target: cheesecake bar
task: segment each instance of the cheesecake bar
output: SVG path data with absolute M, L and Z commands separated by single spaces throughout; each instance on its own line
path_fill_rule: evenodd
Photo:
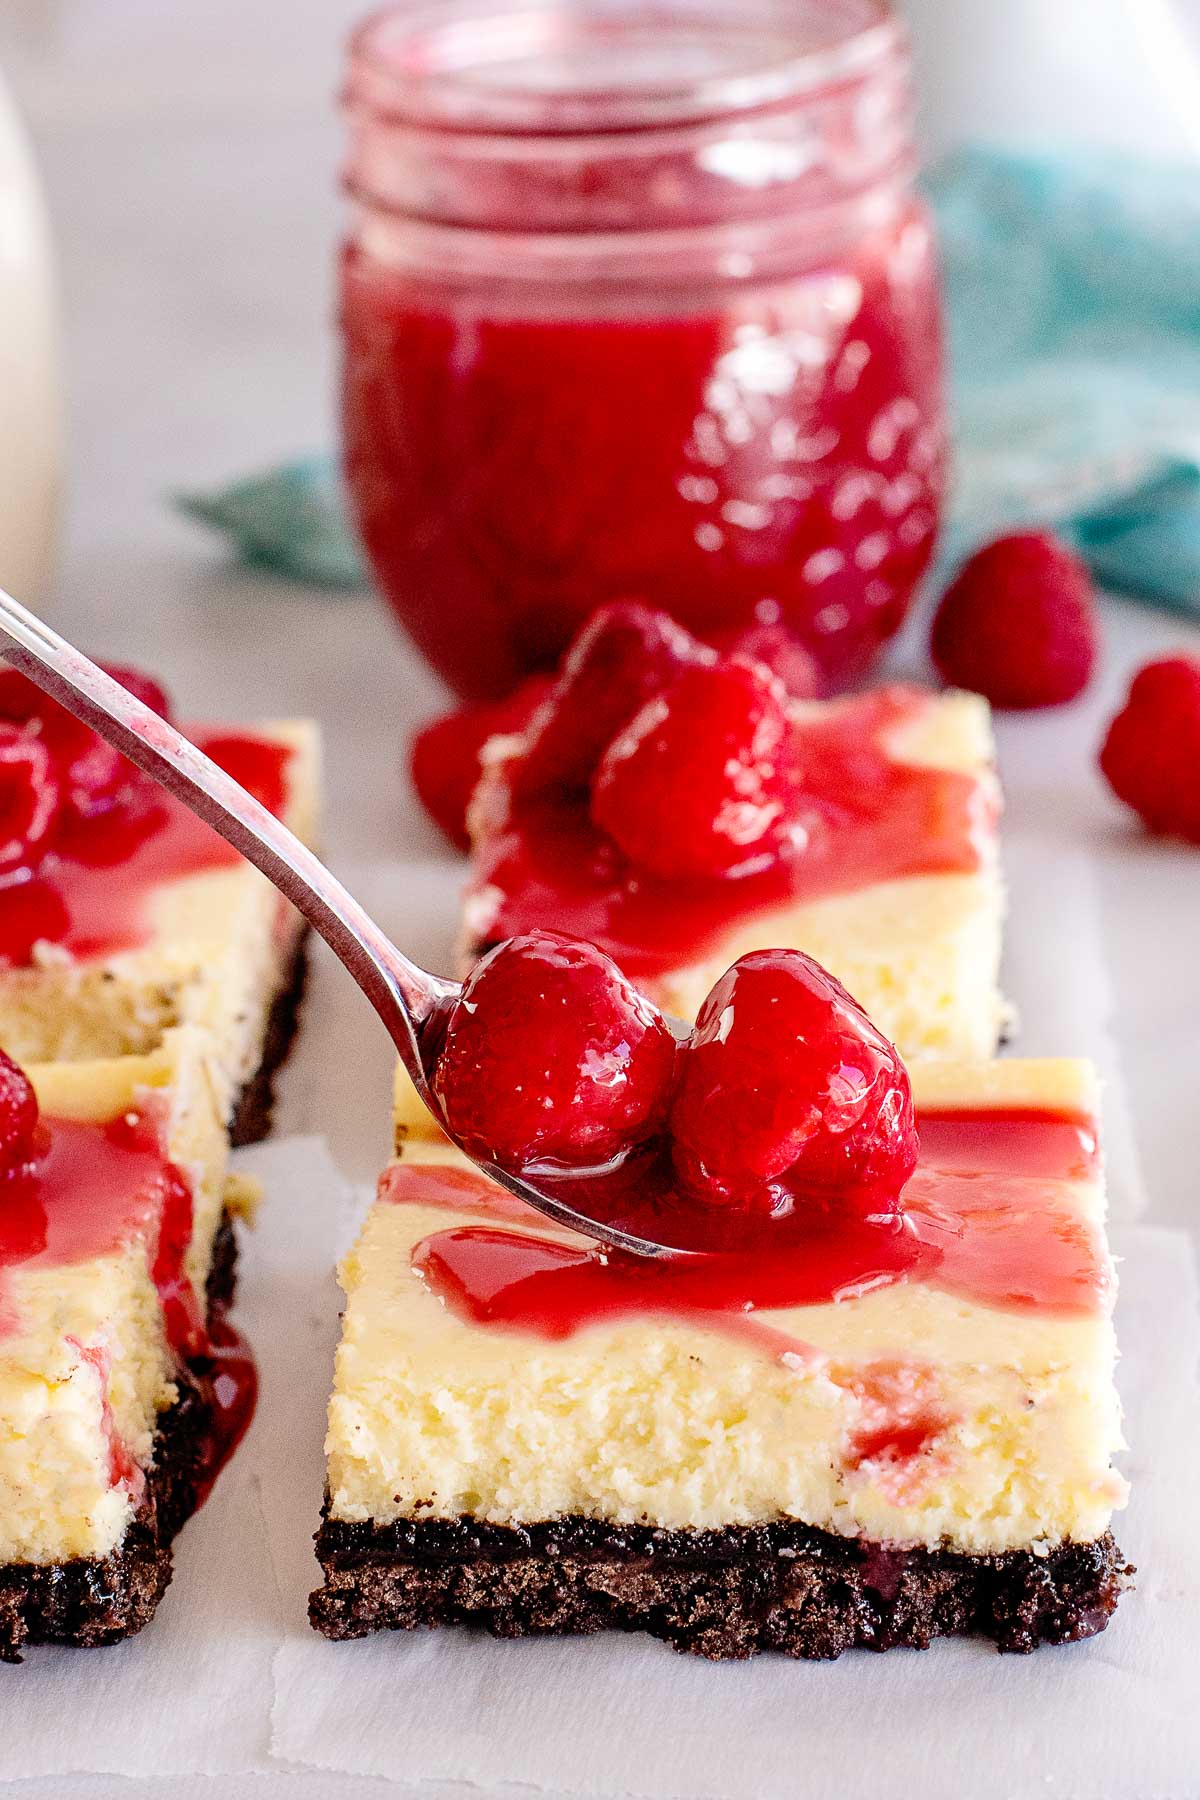
M 171 1575 L 171 1540 L 205 1493 L 253 1408 L 253 1364 L 224 1316 L 233 1286 L 233 1215 L 253 1197 L 246 1183 L 227 1178 L 227 1137 L 213 1091 L 207 1045 L 201 1030 L 174 1029 L 146 1056 L 28 1067 L 41 1112 L 33 1160 L 0 1176 L 0 1660 L 17 1660 L 24 1645 L 51 1642 L 90 1646 L 109 1643 L 140 1630 L 152 1616 Z
M 237 1144 L 261 1137 L 269 1126 L 272 1075 L 287 1054 L 303 983 L 303 921 L 267 880 L 176 801 L 145 782 L 137 798 L 146 815 L 94 825 L 94 842 L 79 855 L 52 851 L 37 864 L 28 880 L 0 886 L 0 1044 L 21 1062 L 72 1061 L 149 1054 L 176 1025 L 196 1025 L 206 1034 L 217 1102 Z M 188 734 L 311 843 L 317 826 L 319 754 L 315 725 L 293 721 L 236 731 L 189 727 Z
M 1126 1485 L 1112 1465 L 1121 1440 L 1095 1077 L 1087 1063 L 1015 1061 L 979 1066 L 927 1062 L 911 1069 L 922 1154 L 904 1197 L 903 1222 L 829 1225 L 788 1266 L 786 1250 L 756 1263 L 645 1264 L 560 1230 L 485 1180 L 424 1123 L 399 1085 L 401 1151 L 340 1274 L 347 1298 L 329 1418 L 326 1510 L 317 1541 L 325 1580 L 310 1601 L 314 1627 L 334 1639 L 421 1625 L 479 1624 L 502 1636 L 643 1629 L 680 1649 L 719 1659 L 768 1650 L 825 1659 L 851 1647 L 927 1646 L 937 1636 L 975 1634 L 1013 1652 L 1083 1638 L 1103 1629 L 1130 1574 L 1109 1530 Z
M 523 773 L 537 743 L 521 735 L 494 739 L 483 750 L 483 775 L 469 814 L 472 848 L 462 933 L 462 973 L 495 942 L 532 930 L 549 929 L 596 943 L 666 1012 L 691 1021 L 716 978 L 747 951 L 777 947 L 800 948 L 838 977 L 906 1058 L 984 1059 L 993 1054 L 1007 1016 L 999 986 L 1003 897 L 998 852 L 999 789 L 987 703 L 977 696 L 891 687 L 828 702 L 791 702 L 789 709 L 798 773 L 788 853 L 754 858 L 730 874 L 671 873 L 668 857 L 649 868 L 611 838 L 629 814 L 638 805 L 638 777 L 627 778 L 617 807 L 599 808 L 595 792 L 530 783 Z M 685 756 L 680 758 L 678 813 L 685 817 L 693 804 Z M 704 740 L 706 721 L 690 720 L 694 742 Z M 648 776 L 659 766 L 646 755 Z

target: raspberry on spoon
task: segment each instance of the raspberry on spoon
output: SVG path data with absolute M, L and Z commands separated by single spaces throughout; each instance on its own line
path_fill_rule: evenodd
M 690 666 L 713 664 L 716 654 L 675 623 L 667 613 L 628 600 L 598 608 L 566 654 L 555 686 L 530 723 L 525 754 L 514 775 L 520 794 L 585 791 L 603 751 L 640 708 Z
M 935 663 L 946 682 L 983 694 L 996 708 L 1033 709 L 1062 704 L 1077 697 L 1088 684 L 1097 655 L 1098 637 L 1092 580 L 1084 562 L 1050 532 L 1005 536 L 985 546 L 969 559 L 940 602 L 932 627 L 931 652 Z
M 0 722 L 0 880 L 37 866 L 47 849 L 61 805 L 61 790 L 48 747 L 42 738 L 12 723 Z
M 814 960 L 795 950 L 764 950 L 744 956 L 718 981 L 701 1009 L 690 1040 L 680 1051 L 678 1083 L 669 1121 L 674 1168 L 685 1195 L 702 1205 L 744 1207 L 759 1215 L 785 1216 L 807 1204 L 850 1206 L 866 1212 L 893 1212 L 917 1162 L 918 1144 L 909 1078 L 900 1056 L 841 985 Z
M 447 1123 L 469 1153 L 517 1171 L 539 1162 L 576 1166 L 601 1165 L 644 1141 L 661 1124 L 667 1108 L 675 1058 L 675 1039 L 658 1009 L 634 989 L 611 960 L 593 946 L 538 931 L 502 943 L 477 965 L 450 1014 L 431 1082 Z
M 39 1118 L 39 1107 L 33 1087 L 23 1070 L 4 1052 L 0 1049 L 0 1174 L 8 1174 L 28 1164 L 34 1152 Z
M 1200 658 L 1180 656 L 1149 663 L 1135 676 L 1124 709 L 1113 719 L 1099 756 L 1100 766 L 1115 794 L 1140 814 L 1149 831 L 1200 844 Z
M 794 808 L 797 776 L 783 689 L 763 666 L 739 657 L 685 671 L 671 687 L 647 704 L 605 750 L 593 781 L 591 816 L 637 866 L 666 877 L 727 875 L 783 848 Z

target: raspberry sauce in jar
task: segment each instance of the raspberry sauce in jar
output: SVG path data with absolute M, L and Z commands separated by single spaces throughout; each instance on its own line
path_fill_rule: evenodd
M 346 181 L 355 208 L 341 266 L 345 466 L 358 524 L 380 585 L 420 650 L 461 695 L 502 695 L 527 671 L 550 666 L 596 605 L 629 594 L 661 605 L 702 635 L 782 620 L 811 648 L 832 685 L 860 671 L 897 627 L 933 548 L 943 484 L 944 434 L 938 281 L 930 222 L 913 189 L 910 69 L 903 29 L 880 0 L 605 0 L 526 8 L 514 0 L 415 0 L 370 19 L 354 39 L 345 100 L 351 139 Z

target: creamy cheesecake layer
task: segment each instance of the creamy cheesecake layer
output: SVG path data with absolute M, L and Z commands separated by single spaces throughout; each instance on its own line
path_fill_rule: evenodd
M 175 1025 L 195 1025 L 208 1034 L 218 1106 L 227 1119 L 239 1091 L 259 1066 L 270 1005 L 286 978 L 303 927 L 299 916 L 256 869 L 243 862 L 164 882 L 148 900 L 149 938 L 145 946 L 97 958 L 78 959 L 49 943 L 38 948 L 34 967 L 0 969 L 0 1043 L 20 1062 L 78 1061 L 148 1054 Z M 311 843 L 317 830 L 319 798 L 319 740 L 316 726 L 306 722 L 281 722 L 255 727 L 266 738 L 290 746 L 283 819 L 300 838 Z
M 161 1303 L 151 1273 L 153 1227 L 145 1228 L 98 1254 L 70 1263 L 32 1261 L 0 1270 L 0 1562 L 58 1563 L 73 1557 L 103 1557 L 117 1545 L 136 1507 L 160 1412 L 175 1401 L 175 1358 L 166 1337 Z M 29 1067 L 44 1117 L 100 1124 L 155 1100 L 166 1108 L 165 1153 L 189 1178 L 193 1201 L 192 1235 L 185 1265 L 196 1292 L 202 1296 L 217 1227 L 225 1206 L 244 1198 L 244 1190 L 226 1178 L 227 1143 L 213 1088 L 203 1034 L 187 1027 L 170 1033 L 152 1055 L 89 1063 Z
M 440 1233 L 477 1225 L 579 1243 L 529 1212 L 414 1204 L 410 1179 L 403 1204 L 380 1199 L 340 1274 L 348 1295 L 327 1439 L 330 1517 L 344 1522 L 470 1516 L 505 1525 L 580 1515 L 619 1523 L 704 1529 L 790 1518 L 837 1534 L 973 1552 L 1039 1548 L 1101 1536 L 1125 1490 L 1110 1461 L 1121 1442 L 1110 1297 L 1086 1312 L 1018 1311 L 912 1280 L 834 1303 L 755 1312 L 754 1327 L 780 1337 L 755 1341 L 729 1326 L 648 1313 L 594 1323 L 559 1339 L 471 1322 L 433 1293 L 413 1265 L 413 1250 Z M 980 1069 L 931 1066 L 914 1072 L 918 1107 L 1095 1113 L 1095 1078 L 1083 1063 L 1006 1063 Z M 1096 1239 L 1103 1270 L 1103 1190 L 1099 1175 L 1069 1182 L 1042 1179 L 1026 1198 L 1048 1197 Z M 416 1136 L 424 1127 L 402 1107 L 401 1127 L 411 1133 L 401 1168 L 465 1166 L 450 1146 Z
M 737 921 L 704 958 L 637 981 L 672 1015 L 692 1020 L 715 981 L 737 958 L 753 950 L 780 947 L 802 948 L 836 975 L 907 1058 L 985 1059 L 993 1054 L 1008 1013 L 998 985 L 1004 905 L 996 825 L 1000 802 L 989 709 L 982 697 L 953 692 L 936 699 L 888 732 L 887 749 L 897 762 L 970 776 L 978 785 L 974 838 L 979 864 L 974 872 L 927 874 L 880 882 L 820 899 L 781 905 Z M 492 936 L 492 900 L 486 891 L 469 894 L 464 913 L 463 973 L 469 969 L 475 949 Z M 482 802 L 473 808 L 472 827 L 478 847 L 490 831 L 491 809 Z M 795 707 L 799 717 L 815 719 L 835 713 L 838 703 L 808 703 Z M 497 739 L 485 751 L 485 763 L 511 754 L 519 739 Z

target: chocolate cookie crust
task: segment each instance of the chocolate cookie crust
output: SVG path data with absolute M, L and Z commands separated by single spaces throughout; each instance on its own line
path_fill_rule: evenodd
M 275 1097 L 275 1078 L 288 1059 L 296 1038 L 308 974 L 308 931 L 306 927 L 297 945 L 285 980 L 271 1006 L 264 1035 L 263 1052 L 258 1068 L 242 1088 L 237 1098 L 229 1128 L 231 1146 L 236 1148 L 259 1142 L 270 1134 Z
M 473 1520 L 407 1520 L 384 1526 L 340 1522 L 326 1518 L 315 1540 L 326 1581 L 309 1600 L 313 1628 L 333 1639 L 355 1638 L 377 1630 L 456 1624 L 481 1626 L 498 1636 L 587 1634 L 606 1629 L 647 1632 L 684 1651 L 714 1660 L 743 1659 L 768 1649 L 803 1659 L 833 1659 L 849 1648 L 926 1648 L 937 1637 L 973 1635 L 992 1640 L 1000 1650 L 1021 1653 L 1089 1637 L 1104 1628 L 1133 1573 L 1109 1534 L 1089 1544 L 1066 1543 L 1043 1557 L 1020 1551 L 985 1557 L 865 1543 L 791 1523 L 698 1532 L 621 1527 L 576 1517 L 524 1527 L 489 1526 Z
M 113 1643 L 140 1631 L 153 1616 L 171 1577 L 171 1543 L 196 1506 L 205 1443 L 213 1415 L 202 1376 L 186 1368 L 176 1376 L 180 1399 L 161 1417 L 143 1500 L 118 1547 L 105 1558 L 80 1558 L 52 1565 L 16 1563 L 0 1566 L 0 1662 L 20 1663 L 23 1647 L 50 1642 L 89 1648 Z M 207 1289 L 208 1312 L 230 1303 L 235 1285 L 236 1239 L 228 1217 L 219 1227 Z

